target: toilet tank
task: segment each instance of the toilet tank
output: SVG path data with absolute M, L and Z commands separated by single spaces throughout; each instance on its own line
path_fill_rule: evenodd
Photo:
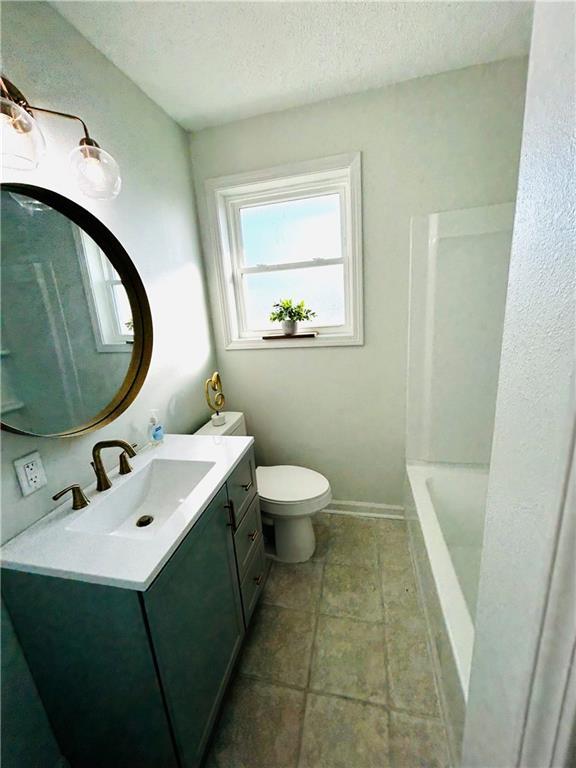
M 247 436 L 245 417 L 242 412 L 222 412 L 226 419 L 225 423 L 220 426 L 214 426 L 210 420 L 194 433 L 194 434 L 221 436 Z

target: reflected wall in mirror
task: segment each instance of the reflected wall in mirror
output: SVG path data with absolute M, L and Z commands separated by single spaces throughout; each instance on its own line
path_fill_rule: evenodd
M 149 366 L 152 344 L 152 327 L 150 309 L 141 280 L 127 253 L 112 233 L 93 215 L 72 201 L 50 190 L 21 184 L 2 184 L 1 193 L 1 302 L 2 427 L 11 431 L 44 436 L 70 436 L 96 429 L 113 420 L 132 402 L 142 385 Z

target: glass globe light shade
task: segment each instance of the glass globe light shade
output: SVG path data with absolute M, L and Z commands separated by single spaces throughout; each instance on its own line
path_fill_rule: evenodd
M 20 170 L 31 170 L 36 168 L 46 149 L 46 143 L 43 135 L 35 119 L 20 105 L 4 97 L 0 97 L 1 158 L 3 167 Z
M 89 197 L 99 199 L 113 199 L 119 194 L 121 187 L 121 179 L 119 166 L 114 158 L 90 139 L 84 139 L 70 154 L 70 162 L 78 185 L 82 193 Z

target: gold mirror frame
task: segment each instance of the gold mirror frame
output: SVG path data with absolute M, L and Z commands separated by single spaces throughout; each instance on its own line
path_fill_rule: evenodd
M 49 434 L 40 434 L 19 429 L 0 421 L 1 429 L 12 433 L 37 437 L 75 437 L 101 428 L 113 421 L 125 411 L 136 398 L 146 378 L 151 361 L 153 341 L 153 327 L 150 306 L 143 283 L 130 257 L 119 241 L 99 219 L 87 210 L 73 201 L 49 189 L 32 185 L 16 183 L 0 183 L 0 190 L 24 195 L 44 203 L 65 216 L 88 234 L 104 253 L 120 276 L 129 299 L 134 325 L 134 342 L 130 364 L 122 385 L 112 400 L 91 420 L 67 431 Z

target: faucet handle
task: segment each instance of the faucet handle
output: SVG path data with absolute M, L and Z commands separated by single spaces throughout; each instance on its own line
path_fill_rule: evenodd
M 129 458 L 127 452 L 123 451 L 120 455 L 119 462 L 119 474 L 122 475 L 128 474 L 132 471 L 132 467 L 129 462 Z
M 128 454 L 125 449 L 120 455 L 119 462 L 119 474 L 122 475 L 130 473 L 132 471 L 132 467 L 129 462 L 129 458 Z M 131 445 L 132 449 L 136 449 L 138 444 L 133 442 Z
M 85 508 L 90 502 L 80 486 L 77 484 L 73 484 L 58 492 L 57 494 L 52 497 L 54 501 L 59 500 L 63 495 L 69 491 L 72 491 L 73 502 L 72 507 L 73 510 L 77 510 Z

